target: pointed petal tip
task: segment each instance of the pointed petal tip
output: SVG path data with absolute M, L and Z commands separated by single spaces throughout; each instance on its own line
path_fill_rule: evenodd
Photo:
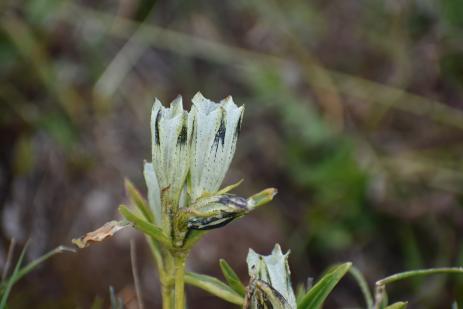
M 196 103 L 196 101 L 205 99 L 201 92 L 199 91 L 193 96 L 192 101 L 194 103 Z
M 256 254 L 257 256 L 257 253 L 251 248 L 249 248 L 248 251 L 248 256 L 251 254 Z
M 154 108 L 160 106 L 158 105 L 163 106 L 161 101 L 160 101 L 156 96 L 153 104 L 153 108 L 152 106 L 153 110 Z
M 271 253 L 276 252 L 282 252 L 281 246 L 277 243 L 274 245 L 273 251 L 272 249 L 273 252 Z
M 175 99 L 173 101 L 172 99 L 171 106 L 183 105 L 183 99 L 181 95 L 177 95 Z
M 283 251 L 280 245 L 277 242 L 274 247 L 272 251 L 272 255 L 276 255 L 288 259 L 288 257 L 291 251 L 289 250 L 285 253 L 283 253 Z
M 231 95 L 228 95 L 228 96 L 224 98 L 221 102 L 223 105 L 231 104 L 229 103 L 233 104 L 234 104 L 234 103 L 233 99 Z

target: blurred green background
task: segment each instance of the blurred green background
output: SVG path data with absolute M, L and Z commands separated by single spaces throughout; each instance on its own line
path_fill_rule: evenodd
M 290 260 L 294 284 L 319 276 L 326 267 L 337 262 L 351 261 L 363 272 L 371 285 L 381 277 L 404 270 L 437 266 L 460 266 L 463 262 L 463 21 L 463 0 L 322 1 L 272 0 L 188 1 L 121 0 L 117 1 L 1 0 L 0 7 L 0 195 L 1 234 L 0 265 L 5 263 L 9 239 L 14 238 L 20 245 L 31 239 L 27 260 L 34 258 L 117 217 L 117 204 L 126 201 L 122 178 L 127 177 L 145 192 L 142 174 L 143 159 L 150 159 L 149 114 L 155 96 L 166 104 L 181 93 L 187 106 L 197 90 L 217 101 L 231 94 L 237 103 L 246 105 L 244 125 L 232 167 L 224 184 L 246 179 L 236 192 L 245 196 L 272 185 L 280 190 L 274 202 L 249 216 L 208 234 L 194 251 L 188 268 L 200 272 L 221 277 L 217 259 L 225 257 L 247 283 L 245 259 L 249 247 L 267 255 L 276 241 L 291 252 Z M 141 235 L 125 231 L 110 240 L 74 254 L 57 255 L 14 287 L 10 301 L 11 308 L 87 308 L 108 305 L 110 285 L 132 308 L 136 308 L 128 241 L 135 238 L 145 307 L 160 307 L 159 286 Z M 437 276 L 389 286 L 391 300 L 409 300 L 411 308 L 449 308 L 454 299 L 463 304 L 463 278 Z M 356 308 L 364 306 L 360 291 L 353 280 L 346 277 L 330 297 L 326 308 Z M 233 308 L 194 288 L 188 288 L 189 308 Z

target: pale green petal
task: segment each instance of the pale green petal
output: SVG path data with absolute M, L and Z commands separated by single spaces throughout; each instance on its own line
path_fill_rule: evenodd
M 210 187 L 214 191 L 218 190 L 229 168 L 235 152 L 241 119 L 244 108 L 242 107 L 237 107 L 233 102 L 232 98 L 229 97 L 220 102 L 221 107 L 223 111 L 223 116 L 221 126 L 218 130 L 215 137 L 214 142 L 208 154 L 208 161 L 211 167 L 211 172 L 205 180 L 204 178 L 204 185 Z
M 223 112 L 217 104 L 204 98 L 199 92 L 192 100 L 193 104 L 189 117 L 189 127 L 191 131 L 190 174 L 190 193 L 194 201 L 205 192 L 211 192 L 216 191 L 209 183 L 213 182 L 209 179 L 213 173 L 213 169 L 208 154 L 213 145 L 216 134 L 220 126 Z
M 181 191 L 179 201 L 179 208 L 182 208 L 187 207 L 188 203 L 189 205 L 188 194 L 187 186 L 186 183 Z
M 192 148 L 190 160 L 191 178 L 190 189 L 193 200 L 199 197 L 204 193 L 210 193 L 215 192 L 219 189 L 232 160 L 236 148 L 236 144 L 242 115 L 244 109 L 235 105 L 231 97 L 228 97 L 219 103 L 215 103 L 205 98 L 199 93 L 192 99 L 193 105 L 189 120 L 189 127 L 191 127 L 192 141 Z
M 160 101 L 156 99 L 152 112 L 151 119 L 152 143 L 152 157 L 154 169 L 162 192 L 171 200 L 176 204 L 184 184 L 188 169 L 188 161 L 189 147 L 187 123 L 187 113 L 183 110 L 182 99 L 179 95 L 171 104 L 169 108 L 163 107 Z
M 159 227 L 161 224 L 161 208 L 160 189 L 158 181 L 155 173 L 154 168 L 152 163 L 145 162 L 144 167 L 144 176 L 148 191 L 148 199 L 149 205 L 155 216 L 156 223 Z

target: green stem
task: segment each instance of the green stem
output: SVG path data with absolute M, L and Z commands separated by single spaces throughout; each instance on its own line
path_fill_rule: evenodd
M 171 272 L 172 266 L 171 257 L 169 252 L 163 248 L 159 246 L 159 243 L 152 237 L 147 236 L 146 239 L 150 247 L 154 262 L 157 267 L 161 288 L 162 304 L 162 309 L 172 309 L 173 290 L 172 288 L 173 286 L 171 276 L 172 270 Z
M 175 309 L 185 309 L 185 297 L 184 286 L 185 266 L 186 254 L 182 252 L 174 255 L 175 275 Z
M 165 277 L 164 265 L 162 256 L 157 243 L 155 239 L 153 239 L 153 237 L 146 236 L 146 239 L 149 245 L 155 264 L 157 267 L 159 274 L 160 279 Z
M 164 283 L 161 282 L 162 303 L 162 308 L 165 309 L 172 309 L 172 305 L 171 301 L 172 297 L 171 291 L 172 289 Z
M 392 275 L 376 282 L 376 286 L 382 285 L 386 285 L 390 283 L 416 276 L 419 276 L 435 274 L 454 273 L 458 273 L 462 274 L 463 272 L 463 267 L 445 267 L 443 268 L 433 268 L 429 269 L 419 270 L 408 271 Z
M 392 275 L 376 282 L 376 286 L 375 297 L 376 301 L 375 308 L 379 308 L 381 304 L 385 294 L 385 289 L 386 285 L 395 282 L 417 276 L 431 275 L 436 274 L 453 274 L 451 273 L 463 274 L 463 267 L 444 267 L 442 268 L 433 268 L 429 269 L 408 271 Z

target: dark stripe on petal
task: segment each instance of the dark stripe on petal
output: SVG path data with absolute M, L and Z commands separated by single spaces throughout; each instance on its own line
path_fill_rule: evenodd
M 247 199 L 244 198 L 239 196 L 228 195 L 224 195 L 219 198 L 218 203 L 225 205 L 232 205 L 241 209 L 247 209 Z
M 184 145 L 186 143 L 187 139 L 187 127 L 184 125 L 183 125 L 179 135 L 178 137 L 177 144 L 180 145 Z
M 242 118 L 243 114 L 241 114 L 236 127 L 235 132 L 235 137 L 238 137 L 240 134 L 241 130 L 241 126 Z
M 161 110 L 159 110 L 156 116 L 155 125 L 155 143 L 158 145 L 160 145 L 159 132 L 159 124 L 161 116 Z
M 225 127 L 225 123 L 224 122 L 222 118 L 222 120 L 220 126 L 216 134 L 214 141 L 214 145 L 217 147 L 219 143 L 220 141 L 223 147 L 224 144 L 224 140 L 226 131 Z

